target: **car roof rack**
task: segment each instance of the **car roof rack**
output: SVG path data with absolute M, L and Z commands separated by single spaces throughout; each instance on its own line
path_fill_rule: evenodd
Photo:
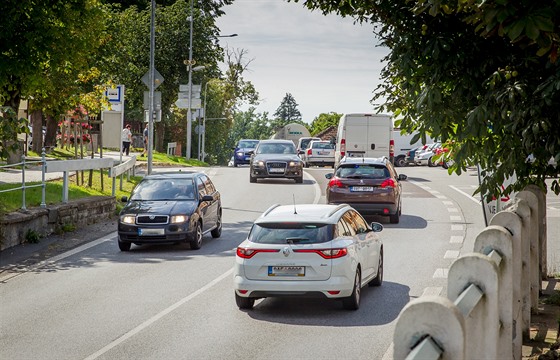
M 268 215 L 272 210 L 280 206 L 280 204 L 276 203 L 278 204 L 275 204 L 269 207 L 262 215 L 262 217 L 264 217 Z

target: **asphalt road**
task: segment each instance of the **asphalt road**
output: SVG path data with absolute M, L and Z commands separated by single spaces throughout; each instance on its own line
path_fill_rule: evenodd
M 196 359 L 317 359 L 391 359 L 391 343 L 397 316 L 408 300 L 427 294 L 445 294 L 447 269 L 455 258 L 470 251 L 475 237 L 484 227 L 481 205 L 469 195 L 477 184 L 476 172 L 451 177 L 441 168 L 415 167 L 398 169 L 410 177 L 404 183 L 403 215 L 399 224 L 389 224 L 387 219 L 380 217 L 367 218 L 384 223 L 383 237 L 385 253 L 384 283 L 380 288 L 363 288 L 361 308 L 355 312 L 344 311 L 339 302 L 313 299 L 270 299 L 258 300 L 253 311 L 241 311 L 236 307 L 233 294 L 232 269 L 236 246 L 243 240 L 254 220 L 273 203 L 324 203 L 325 168 L 307 168 L 303 185 L 283 180 L 260 181 L 256 184 L 249 184 L 247 167 L 201 169 L 209 174 L 222 194 L 224 227 L 222 237 L 217 239 L 205 236 L 201 250 L 191 251 L 187 245 L 167 246 L 133 246 L 130 252 L 119 252 L 114 231 L 47 260 L 41 266 L 29 268 L 15 276 L 0 278 L 0 359 L 152 359 L 173 358 Z M 549 237 L 558 235 L 559 203 L 549 204 Z

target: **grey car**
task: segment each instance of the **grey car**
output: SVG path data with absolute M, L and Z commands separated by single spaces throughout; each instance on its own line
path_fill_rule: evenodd
M 297 154 L 295 144 L 289 140 L 261 140 L 253 152 L 251 152 L 250 167 L 250 183 L 256 183 L 258 178 L 286 178 L 295 180 L 296 183 L 303 183 L 303 163 Z

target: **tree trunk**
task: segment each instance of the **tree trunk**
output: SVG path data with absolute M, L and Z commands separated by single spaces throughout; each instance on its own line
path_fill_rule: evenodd
M 58 125 L 57 119 L 49 115 L 49 116 L 46 117 L 46 132 L 44 141 L 45 145 L 45 148 L 52 148 L 56 147 L 56 137 L 57 133 Z
M 31 124 L 33 128 L 32 141 L 32 151 L 39 154 L 42 152 L 43 143 L 42 124 L 42 110 L 34 110 L 31 114 Z

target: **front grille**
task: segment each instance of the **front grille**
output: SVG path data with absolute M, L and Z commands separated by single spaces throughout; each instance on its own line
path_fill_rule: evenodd
M 267 169 L 269 174 L 274 175 L 283 175 L 285 172 L 287 166 L 287 162 L 267 162 Z
M 167 224 L 169 220 L 169 216 L 167 215 L 138 215 L 136 221 L 137 224 L 147 224 L 151 225 L 162 224 Z

